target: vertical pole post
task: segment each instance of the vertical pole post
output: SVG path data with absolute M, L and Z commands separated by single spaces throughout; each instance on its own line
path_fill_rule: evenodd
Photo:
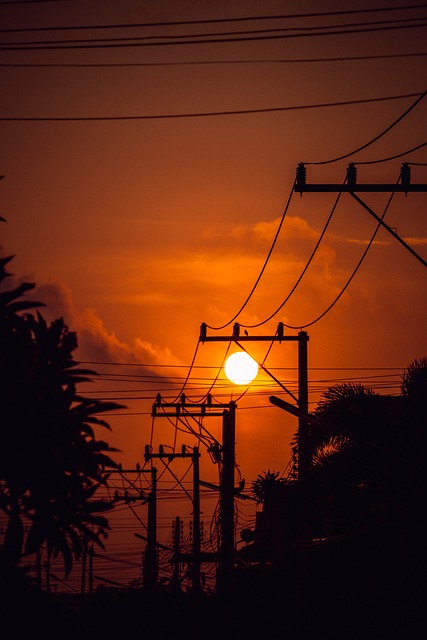
M 173 572 L 171 582 L 172 587 L 174 591 L 178 591 L 180 588 L 180 563 L 181 541 L 181 524 L 180 517 L 176 516 L 174 524 L 174 530 L 173 550 L 174 552 L 172 561 L 173 567 Z
M 89 594 L 91 595 L 93 594 L 94 570 L 93 572 L 94 551 L 93 542 L 91 546 L 89 549 Z
M 42 589 L 42 567 L 41 558 L 42 548 L 38 548 L 36 554 L 36 559 L 37 579 L 37 585 L 40 590 Z
M 47 555 L 46 564 L 45 563 L 46 571 L 46 589 L 47 593 L 50 593 L 51 588 L 50 587 L 50 560 L 49 555 Z
M 308 334 L 304 331 L 300 331 L 298 335 L 298 405 L 300 410 L 306 414 L 308 413 Z M 307 444 L 308 426 L 306 417 L 300 415 L 298 426 L 298 480 L 302 482 L 305 480 L 309 465 Z
M 219 588 L 223 591 L 231 587 L 234 565 L 234 479 L 235 457 L 235 417 L 236 403 L 232 400 L 229 404 L 229 409 L 223 411 L 223 442 L 222 473 L 220 485 L 220 507 L 221 535 L 220 562 L 218 578 L 219 578 Z
M 157 574 L 157 559 L 156 554 L 157 532 L 157 528 L 156 524 L 157 520 L 157 498 L 156 494 L 157 482 L 157 470 L 154 466 L 151 470 L 152 480 L 152 484 L 148 502 L 148 515 L 147 538 L 147 544 L 145 550 L 144 575 L 144 589 L 148 591 L 153 590 L 156 582 Z
M 83 540 L 82 562 L 81 579 L 81 595 L 83 596 L 85 595 L 86 587 L 86 573 L 87 555 L 88 543 L 87 536 L 85 533 Z
M 193 464 L 193 570 L 192 583 L 193 589 L 196 593 L 200 591 L 200 579 L 201 557 L 200 515 L 200 485 L 199 462 L 199 451 L 198 447 L 194 447 L 193 450 L 192 460 Z

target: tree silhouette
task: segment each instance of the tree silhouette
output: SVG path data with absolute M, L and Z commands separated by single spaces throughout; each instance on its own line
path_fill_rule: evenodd
M 285 480 L 279 477 L 279 472 L 269 470 L 258 475 L 256 480 L 252 482 L 252 495 L 258 503 L 264 504 L 276 499 L 283 495 L 283 489 L 285 482 Z
M 9 275 L 6 268 L 12 257 L 0 259 L 0 416 L 0 509 L 6 514 L 8 522 L 0 557 L 0 569 L 4 575 L 19 564 L 24 555 L 34 553 L 45 544 L 49 557 L 62 555 L 66 576 L 70 572 L 74 559 L 81 555 L 83 538 L 103 546 L 103 538 L 107 536 L 109 525 L 105 513 L 111 505 L 96 498 L 96 491 L 109 478 L 106 469 L 116 467 L 109 454 L 116 450 L 95 436 L 94 427 L 99 426 L 109 429 L 109 424 L 98 415 L 119 408 L 119 404 L 80 397 L 75 389 L 78 383 L 89 381 L 96 373 L 79 367 L 72 355 L 78 344 L 76 334 L 68 329 L 61 317 L 48 325 L 40 312 L 29 313 L 43 304 L 21 299 L 35 284 L 23 283 L 9 291 L 5 286 Z

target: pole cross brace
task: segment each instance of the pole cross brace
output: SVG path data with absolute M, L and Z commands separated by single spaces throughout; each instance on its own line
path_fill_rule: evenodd
M 300 193 L 301 196 L 303 192 L 386 192 L 401 192 L 406 194 L 410 192 L 427 192 L 427 184 L 411 184 L 411 175 L 409 163 L 402 164 L 399 182 L 395 184 L 359 184 L 357 181 L 357 171 L 354 163 L 349 164 L 347 170 L 346 179 L 343 184 L 307 184 L 307 172 L 304 163 L 299 163 L 296 172 L 296 178 L 294 187 L 294 191 Z

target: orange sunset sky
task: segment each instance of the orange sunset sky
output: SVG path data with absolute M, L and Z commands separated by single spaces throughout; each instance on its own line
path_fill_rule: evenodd
M 309 333 L 310 408 L 314 408 L 321 392 L 334 381 L 359 380 L 383 393 L 399 393 L 400 372 L 414 359 L 426 355 L 426 266 L 382 228 L 357 270 L 377 222 L 347 194 L 343 194 L 314 256 L 310 261 L 338 194 L 292 193 L 297 164 L 306 163 L 309 183 L 343 183 L 349 161 L 357 163 L 359 183 L 397 183 L 402 162 L 411 162 L 413 183 L 427 184 L 426 121 L 427 4 L 388 0 L 328 1 L 206 1 L 65 0 L 45 2 L 0 2 L 0 93 L 0 181 L 1 251 L 16 256 L 10 267 L 16 279 L 37 282 L 34 298 L 46 302 L 46 318 L 62 316 L 79 337 L 78 360 L 89 363 L 101 376 L 87 389 L 98 397 L 116 399 L 127 406 L 110 419 L 112 434 L 101 436 L 122 450 L 118 457 L 127 465 L 142 461 L 145 443 L 174 445 L 174 424 L 151 420 L 150 411 L 157 392 L 172 402 L 184 387 L 190 399 L 202 398 L 213 382 L 228 342 L 198 344 L 200 324 L 206 321 L 209 334 L 228 336 L 236 319 L 252 335 L 273 335 L 281 321 L 288 335 L 296 335 L 301 327 Z M 221 402 L 237 399 L 237 464 L 247 483 L 268 468 L 285 472 L 297 419 L 268 403 L 270 393 L 290 399 L 268 376 L 261 376 L 243 397 L 220 376 L 212 393 Z M 427 257 L 426 193 L 394 194 L 385 221 L 426 261 Z M 272 347 L 265 364 L 275 376 L 296 394 L 297 346 L 286 343 Z M 369 193 L 360 196 L 381 216 L 391 194 Z M 253 342 L 247 348 L 262 362 L 270 344 Z M 178 441 L 194 445 L 191 434 L 179 431 Z M 267 264 L 267 257 L 285 211 L 286 215 Z M 265 264 L 265 270 L 248 303 L 244 304 Z M 206 428 L 220 434 L 215 421 Z M 202 453 L 208 476 L 210 460 Z

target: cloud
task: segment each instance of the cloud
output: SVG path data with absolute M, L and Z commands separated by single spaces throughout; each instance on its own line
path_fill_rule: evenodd
M 247 225 L 241 225 L 233 228 L 231 232 L 231 237 L 240 240 L 246 241 L 251 240 L 252 242 L 265 244 L 273 242 L 281 221 L 280 217 L 270 221 L 260 221 L 251 226 Z M 311 227 L 304 219 L 298 216 L 286 216 L 281 230 L 281 234 L 285 238 L 313 239 L 319 237 L 319 232 Z
M 78 309 L 74 303 L 71 291 L 63 282 L 51 280 L 36 286 L 35 292 L 36 298 L 42 301 L 47 305 L 43 310 L 43 315 L 49 321 L 62 316 L 69 328 L 77 333 L 79 348 L 79 359 L 91 361 L 153 365 L 162 363 L 175 364 L 180 364 L 169 347 L 157 345 L 137 337 L 130 344 L 119 339 L 114 331 L 109 331 L 103 321 L 94 308 Z
M 427 243 L 427 238 L 423 237 L 405 237 L 403 238 L 406 243 L 410 245 L 426 245 Z

